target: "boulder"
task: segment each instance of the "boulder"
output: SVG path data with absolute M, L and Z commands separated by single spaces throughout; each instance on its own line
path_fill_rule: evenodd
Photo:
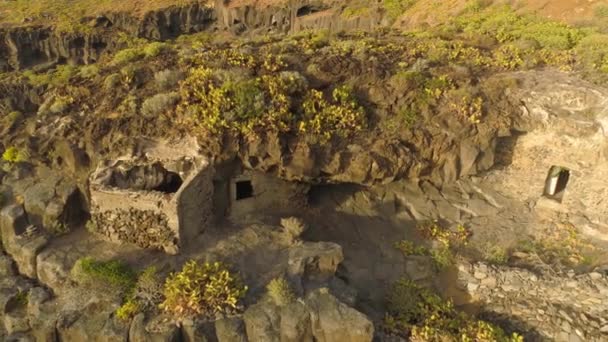
M 20 273 L 34 279 L 37 277 L 37 269 L 36 264 L 37 256 L 48 243 L 49 239 L 47 236 L 40 233 L 34 233 L 34 236 L 28 236 L 24 234 L 16 238 L 13 244 L 7 250 L 12 256 L 18 268 Z
M 281 342 L 312 342 L 313 340 L 311 317 L 310 313 L 305 305 L 298 301 L 292 303 L 281 308 L 280 312 L 281 316 L 280 327 L 280 338 Z
M 45 289 L 41 287 L 33 287 L 28 293 L 27 311 L 28 315 L 32 316 L 37 317 L 41 314 L 41 306 L 45 303 L 51 298 L 51 294 Z
M 245 325 L 242 319 L 238 317 L 234 317 L 230 318 L 225 318 L 215 321 L 215 329 L 218 342 L 246 342 L 248 341 L 245 328 Z
M 69 228 L 74 227 L 83 222 L 86 217 L 84 198 L 79 189 L 73 181 L 52 174 L 45 177 L 41 176 L 41 181 L 33 184 L 24 191 L 24 204 L 30 220 L 34 224 L 41 226 L 48 227 L 58 223 L 66 225 Z
M 10 335 L 6 337 L 5 342 L 34 342 L 39 341 L 33 337 L 26 333 L 16 333 Z
M 17 333 L 26 332 L 30 330 L 29 322 L 26 316 L 22 312 L 16 311 L 12 311 L 4 314 L 3 318 L 4 322 L 4 328 L 8 334 L 13 334 Z
M 288 274 L 293 280 L 300 279 L 300 284 L 304 287 L 306 282 L 322 283 L 327 281 L 333 277 L 339 264 L 344 260 L 343 252 L 341 246 L 337 244 L 329 242 L 306 242 L 289 249 Z
M 280 314 L 275 305 L 269 302 L 260 302 L 248 308 L 245 313 L 243 318 L 245 323 L 247 335 L 250 342 L 277 342 L 281 341 L 280 334 Z
M 8 277 L 13 276 L 16 274 L 16 270 L 14 262 L 11 258 L 5 255 L 0 255 L 0 277 Z
M 61 341 L 85 341 L 114 342 L 127 341 L 129 333 L 129 326 L 118 321 L 114 314 L 116 308 L 115 304 L 96 298 L 92 298 L 84 307 L 81 311 L 67 311 L 59 314 L 57 322 L 57 332 Z
M 319 289 L 310 294 L 306 299 L 305 302 L 310 311 L 311 317 L 314 340 L 320 342 L 340 341 L 359 342 L 368 342 L 372 341 L 374 334 L 374 325 L 368 317 L 354 309 L 342 303 L 325 289 Z
M 78 254 L 71 253 L 72 255 L 62 250 L 54 249 L 45 249 L 36 257 L 37 276 L 38 280 L 50 288 L 56 293 L 60 293 L 66 289 L 66 283 L 70 281 L 70 275 L 71 269 L 78 257 Z
M 154 317 L 150 322 L 146 322 L 144 314 L 139 314 L 134 317 L 129 330 L 129 342 L 181 342 L 181 332 L 178 326 L 167 317 L 161 316 Z
M 63 167 L 70 172 L 77 174 L 83 171 L 87 171 L 90 166 L 90 159 L 86 152 L 82 149 L 64 140 L 60 140 L 55 146 L 55 152 L 56 162 L 59 166 Z
M 30 302 L 28 305 L 29 323 L 32 329 L 31 335 L 33 336 L 35 341 L 57 341 L 57 335 L 56 331 L 57 319 L 56 307 L 54 303 L 44 302 L 44 304 L 39 305 L 34 309 L 30 309 Z M 44 294 L 40 293 L 33 296 L 44 298 Z
M 208 342 L 217 341 L 215 330 L 215 325 L 211 322 L 196 320 L 184 320 L 182 323 L 182 341 L 187 342 Z
M 24 233 L 29 225 L 28 218 L 22 205 L 14 204 L 6 207 L 0 211 L 0 236 L 2 239 L 2 243 L 6 250 L 12 245 L 16 237 Z

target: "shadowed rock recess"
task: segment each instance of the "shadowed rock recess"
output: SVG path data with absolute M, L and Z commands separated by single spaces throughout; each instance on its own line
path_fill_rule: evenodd
M 0 341 L 318 342 L 469 341 L 607 341 L 608 333 L 608 2 L 528 0 L 513 7 L 502 1 L 362 0 L 188 0 L 182 1 L 0 0 Z

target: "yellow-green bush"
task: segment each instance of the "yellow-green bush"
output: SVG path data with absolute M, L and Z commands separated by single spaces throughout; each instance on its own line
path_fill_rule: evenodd
M 128 320 L 132 318 L 137 314 L 141 312 L 154 312 L 162 301 L 162 284 L 159 278 L 155 267 L 152 266 L 147 268 L 138 276 L 135 284 L 131 291 L 126 295 L 126 299 L 121 307 L 116 312 L 117 317 L 122 320 Z
M 193 316 L 213 316 L 219 313 L 228 313 L 237 310 L 239 301 L 246 293 L 247 287 L 242 285 L 239 279 L 228 270 L 226 266 L 219 262 L 200 264 L 195 261 L 190 261 L 185 264 L 180 272 L 172 274 L 167 278 L 164 287 L 164 300 L 160 307 L 165 311 L 178 317 Z
M 180 90 L 182 102 L 178 108 L 178 112 L 183 113 L 194 118 L 204 128 L 214 133 L 229 131 L 246 134 L 256 131 L 288 131 L 294 119 L 292 111 L 294 97 L 298 96 L 306 85 L 302 77 L 292 73 L 280 73 L 276 75 L 267 75 L 250 79 L 221 79 L 210 69 L 202 67 L 192 70 L 189 77 L 181 84 Z
M 272 280 L 268 283 L 267 287 L 267 291 L 268 295 L 273 301 L 276 305 L 281 306 L 287 305 L 295 300 L 295 295 L 288 281 L 284 277 L 280 277 Z
M 394 19 L 398 17 L 415 4 L 418 0 L 382 0 L 382 4 L 390 18 Z
M 117 52 L 114 56 L 112 60 L 113 64 L 118 65 L 127 63 L 134 62 L 141 59 L 145 56 L 145 53 L 138 48 L 128 48 Z
M 96 65 L 87 65 L 80 68 L 79 75 L 80 77 L 90 79 L 88 78 L 93 78 L 99 75 L 99 67 Z
M 342 86 L 335 89 L 332 93 L 332 101 L 326 100 L 322 92 L 313 89 L 309 91 L 302 104 L 303 110 L 303 116 L 298 128 L 301 133 L 310 134 L 321 139 L 323 141 L 327 141 L 333 136 L 346 137 L 367 127 L 367 119 L 365 111 L 357 102 L 352 93 L 352 89 L 346 86 Z
M 459 30 L 470 33 L 487 35 L 493 37 L 502 43 L 507 42 L 512 42 L 521 39 L 528 39 L 537 41 L 543 47 L 558 49 L 569 49 L 575 46 L 585 33 L 579 29 L 570 26 L 566 24 L 530 15 L 525 15 L 517 14 L 513 9 L 508 6 L 499 6 L 497 7 L 490 7 L 486 10 L 480 11 L 470 11 L 456 18 L 454 22 Z
M 428 255 L 429 251 L 425 246 L 417 245 L 412 241 L 407 240 L 403 240 L 396 243 L 395 244 L 395 248 L 396 248 L 402 252 L 405 256 L 414 255 Z
M 18 149 L 15 147 L 9 147 L 4 151 L 2 155 L 2 159 L 7 162 L 12 163 L 24 162 L 28 160 L 29 156 L 27 152 L 23 150 Z
M 436 294 L 407 279 L 402 279 L 394 284 L 387 296 L 387 311 L 384 321 L 384 328 L 388 333 L 405 337 L 413 341 L 427 342 L 432 341 L 440 342 L 445 341 L 479 341 L 518 342 L 523 341 L 522 337 L 517 334 L 508 335 L 499 327 L 490 323 L 476 319 L 455 309 L 452 302 L 444 300 Z
M 123 305 L 116 310 L 116 316 L 120 319 L 125 321 L 130 319 L 134 317 L 136 314 L 140 312 L 140 307 L 137 301 L 133 299 L 128 299 Z
M 145 57 L 152 58 L 157 56 L 161 54 L 161 53 L 170 49 L 170 45 L 160 42 L 153 42 L 148 44 L 143 47 L 143 54 Z

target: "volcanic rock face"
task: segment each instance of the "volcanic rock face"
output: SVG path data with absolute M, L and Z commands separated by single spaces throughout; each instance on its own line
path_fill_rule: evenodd
M 264 6 L 254 1 L 230 1 L 216 0 L 213 6 L 195 2 L 181 6 L 173 6 L 159 10 L 151 11 L 140 17 L 135 17 L 128 13 L 116 12 L 107 13 L 91 20 L 85 25 L 89 26 L 90 32 L 59 32 L 49 27 L 21 27 L 0 29 L 0 71 L 13 69 L 17 70 L 59 63 L 87 64 L 96 62 L 104 52 L 118 50 L 121 46 L 117 39 L 117 32 L 125 32 L 130 36 L 162 41 L 174 38 L 182 34 L 187 34 L 210 30 L 227 30 L 239 34 L 246 32 L 253 34 L 271 31 L 285 33 L 313 29 L 326 29 L 332 32 L 355 29 L 372 29 L 382 24 L 382 14 L 372 11 L 369 16 L 350 18 L 343 17 L 339 6 L 328 1 L 319 1 L 303 0 L 284 2 L 275 2 Z

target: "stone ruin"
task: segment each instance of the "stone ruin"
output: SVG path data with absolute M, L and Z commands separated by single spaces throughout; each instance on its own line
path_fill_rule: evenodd
M 213 183 L 214 189 L 213 199 L 215 216 L 217 220 L 228 219 L 235 222 L 247 220 L 249 216 L 264 214 L 283 216 L 289 216 L 307 204 L 310 185 L 303 183 L 286 181 L 267 173 L 244 169 L 240 162 L 234 161 L 216 166 L 216 170 Z
M 98 233 L 112 241 L 130 242 L 143 248 L 161 249 L 170 254 L 176 254 L 184 242 L 202 233 L 212 216 L 213 170 L 208 161 L 195 157 L 186 156 L 172 160 L 162 160 L 146 158 L 131 160 L 120 160 L 102 163 L 90 178 L 91 208 L 92 219 L 88 226 L 89 230 Z
M 88 230 L 98 234 L 113 242 L 126 242 L 145 248 L 162 250 L 170 254 L 177 254 L 180 247 L 200 234 L 214 221 L 219 222 L 227 219 L 234 222 L 247 220 L 253 215 L 289 215 L 306 205 L 309 188 L 307 184 L 285 181 L 269 174 L 245 170 L 239 161 L 233 161 L 214 166 L 192 150 L 155 143 L 149 144 L 155 147 L 137 157 L 129 157 L 101 163 L 90 178 L 91 219 L 87 225 Z

